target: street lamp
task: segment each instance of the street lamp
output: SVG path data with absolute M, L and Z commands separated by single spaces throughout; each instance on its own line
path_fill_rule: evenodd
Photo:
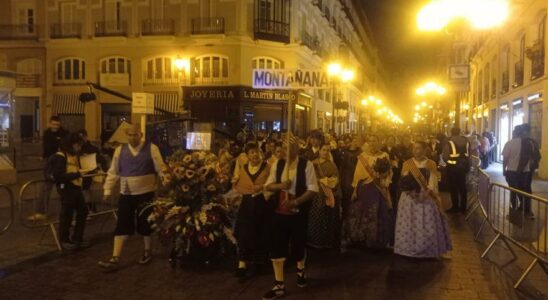
M 178 72 L 178 78 L 177 78 L 179 86 L 178 89 L 178 97 L 180 102 L 179 104 L 180 111 L 181 113 L 184 109 L 183 96 L 182 85 L 184 85 L 184 82 L 186 78 L 186 73 L 190 71 L 190 61 L 189 59 L 185 59 L 178 56 L 177 57 L 173 63 Z
M 473 29 L 486 30 L 501 25 L 508 18 L 509 12 L 509 0 L 433 0 L 421 9 L 417 15 L 417 25 L 419 30 L 424 31 L 439 31 L 445 28 L 455 19 L 463 19 L 469 23 Z M 460 104 L 459 91 L 455 89 L 455 125 L 460 127 Z M 459 38 L 457 34 L 453 34 L 453 44 L 456 45 Z M 457 64 L 461 63 L 468 64 L 461 59 L 461 61 L 455 60 Z
M 332 121 L 332 129 L 335 130 L 336 121 L 337 116 L 335 108 L 336 104 L 335 103 L 336 98 L 335 95 L 335 90 L 338 89 L 338 83 L 348 83 L 354 80 L 355 74 L 353 70 L 349 68 L 346 68 L 338 62 L 332 62 L 327 65 L 327 73 L 329 77 L 333 79 L 331 98 L 332 96 L 332 106 L 333 106 L 332 110 L 333 114 Z

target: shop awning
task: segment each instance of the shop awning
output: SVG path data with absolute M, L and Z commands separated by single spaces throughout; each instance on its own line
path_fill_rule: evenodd
M 84 115 L 85 104 L 79 100 L 79 94 L 58 94 L 54 95 L 52 108 L 52 114 L 55 115 L 67 114 L 80 115 Z
M 161 109 L 165 111 L 173 113 L 177 112 L 178 108 L 178 94 L 176 93 L 156 93 L 158 94 L 154 94 L 154 105 L 156 109 L 155 108 L 155 115 L 158 115 L 165 114 L 157 109 Z

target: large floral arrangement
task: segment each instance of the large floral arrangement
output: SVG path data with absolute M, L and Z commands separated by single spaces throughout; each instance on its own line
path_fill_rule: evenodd
M 235 244 L 232 228 L 231 213 L 223 197 L 224 193 L 229 182 L 229 177 L 226 170 L 219 162 L 215 155 L 207 152 L 190 152 L 179 150 L 167 159 L 167 163 L 161 174 L 162 187 L 157 198 L 152 205 L 152 211 L 149 217 L 149 221 L 157 232 L 162 240 L 173 245 L 172 256 L 180 257 L 191 252 L 204 252 L 201 250 L 214 248 L 217 252 L 224 243 Z

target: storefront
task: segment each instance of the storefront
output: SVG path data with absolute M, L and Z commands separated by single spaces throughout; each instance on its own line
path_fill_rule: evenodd
M 0 72 L 0 147 L 9 147 L 12 140 L 13 131 L 12 126 L 14 122 L 13 117 L 13 111 L 12 109 L 14 102 L 13 96 L 12 92 L 14 91 L 16 86 L 15 75 L 11 73 L 7 72 Z
M 208 87 L 183 87 L 185 109 L 190 111 L 192 117 L 197 119 L 197 123 L 208 123 L 207 127 L 234 134 L 238 131 L 241 125 L 245 123 L 256 132 L 260 130 L 269 131 L 282 131 L 287 129 L 287 119 L 288 101 L 291 100 L 294 104 L 295 115 L 293 128 L 297 134 L 307 133 L 310 116 L 310 100 L 304 95 L 285 90 L 260 90 L 242 86 Z
M 531 137 L 539 144 L 537 145 L 542 145 L 542 130 L 543 108 L 543 101 L 542 94 L 537 93 L 528 96 L 528 122 L 531 127 Z

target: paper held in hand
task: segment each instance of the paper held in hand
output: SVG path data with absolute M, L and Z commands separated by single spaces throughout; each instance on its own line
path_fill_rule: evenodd
M 98 168 L 97 167 L 96 154 L 94 153 L 92 154 L 88 154 L 80 156 L 80 164 L 81 170 L 80 168 L 80 173 L 86 173 L 94 170 Z

